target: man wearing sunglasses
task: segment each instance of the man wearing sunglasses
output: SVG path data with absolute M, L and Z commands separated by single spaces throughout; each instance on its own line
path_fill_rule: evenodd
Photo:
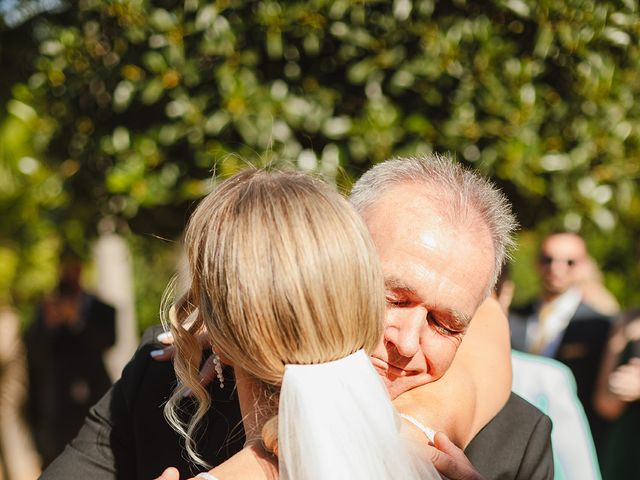
M 568 366 L 575 377 L 578 396 L 584 407 L 598 452 L 600 454 L 607 427 L 605 420 L 596 413 L 593 407 L 594 389 L 602 355 L 611 324 L 611 318 L 596 311 L 583 302 L 582 295 L 577 286 L 580 282 L 579 272 L 583 270 L 578 267 L 589 259 L 584 238 L 573 232 L 557 232 L 546 237 L 541 244 L 537 263 L 541 281 L 541 295 L 539 299 L 520 309 L 513 309 L 509 316 L 513 348 L 519 350 L 557 359 Z

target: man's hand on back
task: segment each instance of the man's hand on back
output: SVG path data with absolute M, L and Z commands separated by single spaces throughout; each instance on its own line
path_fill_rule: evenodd
M 458 447 L 442 432 L 437 432 L 434 439 L 434 446 L 427 446 L 429 457 L 439 473 L 449 480 L 485 480 L 475 469 L 462 450 Z

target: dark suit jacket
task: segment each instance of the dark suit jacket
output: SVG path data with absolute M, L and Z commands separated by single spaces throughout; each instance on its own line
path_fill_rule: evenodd
M 498 480 L 533 480 L 554 479 L 553 459 L 550 436 L 551 432 L 551 420 L 536 408 L 513 392 L 506 405 L 474 438 L 464 451 L 476 469 L 487 479 Z
M 152 342 L 161 329 L 156 328 L 146 331 L 141 346 L 124 370 L 122 376 L 107 393 L 90 411 L 78 435 L 58 458 L 43 472 L 42 479 L 61 479 L 82 478 L 94 480 L 113 480 L 154 479 L 168 466 L 176 466 L 180 471 L 180 479 L 187 478 L 207 469 L 190 462 L 187 457 L 182 437 L 173 430 L 163 416 L 163 408 L 175 386 L 176 379 L 171 362 L 157 362 L 150 357 L 149 352 L 161 346 Z M 220 390 L 219 383 L 212 381 L 209 391 L 212 397 L 212 405 L 203 425 L 207 432 L 198 443 L 198 450 L 208 462 L 214 465 L 221 463 L 242 448 L 245 439 L 231 371 L 225 368 L 225 388 Z M 188 412 L 191 400 L 185 399 L 183 406 Z
M 46 480 L 61 480 L 71 478 L 88 478 L 95 480 L 153 479 L 168 466 L 176 466 L 181 472 L 181 478 L 187 478 L 204 469 L 187 461 L 181 439 L 163 419 L 162 406 L 175 385 L 175 376 L 170 362 L 156 362 L 149 357 L 149 351 L 158 346 L 144 345 L 124 370 L 122 377 L 99 403 L 93 407 L 77 437 L 40 477 Z M 507 405 L 480 433 L 467 449 L 470 459 L 488 479 L 553 479 L 553 468 L 550 444 L 550 421 L 534 407 L 513 395 Z M 225 379 L 224 391 L 214 381 L 210 389 L 213 399 L 206 423 L 206 433 L 198 444 L 199 450 L 212 465 L 219 464 L 241 448 L 244 440 L 239 409 L 231 378 Z M 496 458 L 504 459 L 498 466 Z M 151 333 L 144 335 L 147 340 L 151 337 Z
M 586 413 L 597 449 L 600 454 L 605 441 L 609 423 L 597 414 L 593 406 L 593 400 L 598 372 L 612 323 L 612 318 L 597 312 L 584 303 L 580 303 L 575 313 L 564 332 L 554 358 L 568 366 L 575 377 L 578 397 L 582 403 Z M 517 350 L 526 351 L 526 327 L 531 322 L 538 322 L 536 304 L 530 304 L 521 309 L 515 309 L 509 313 L 512 347 Z

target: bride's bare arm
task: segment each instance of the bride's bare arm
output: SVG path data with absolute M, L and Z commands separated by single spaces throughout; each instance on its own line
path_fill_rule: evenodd
M 442 379 L 402 394 L 393 403 L 399 411 L 411 415 L 434 430 L 445 432 L 456 445 L 464 448 L 479 431 L 485 425 L 492 419 L 507 402 L 511 389 L 511 370 L 509 329 L 507 319 L 497 301 L 489 297 L 479 308 L 473 318 L 452 364 Z M 412 434 L 425 437 L 415 428 Z
M 510 395 L 512 382 L 510 331 L 507 318 L 497 301 L 489 297 L 478 310 L 461 345 L 453 365 L 457 372 L 466 372 L 470 377 L 472 388 L 476 396 L 476 407 L 472 425 L 468 430 L 465 445 L 504 407 Z

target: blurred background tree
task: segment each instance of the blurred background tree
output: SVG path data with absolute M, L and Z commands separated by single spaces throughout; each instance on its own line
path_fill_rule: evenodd
M 512 199 L 522 226 L 521 243 L 512 271 L 517 284 L 516 303 L 530 298 L 538 290 L 533 264 L 537 239 L 548 230 L 563 228 L 583 232 L 608 284 L 623 305 L 640 304 L 638 260 L 640 225 L 640 106 L 633 101 L 640 93 L 640 25 L 637 0 L 495 0 L 486 2 L 413 0 L 212 1 L 81 0 L 71 7 L 52 0 L 4 1 L 1 68 L 3 76 L 0 146 L 2 158 L 0 209 L 2 215 L 0 253 L 10 267 L 2 275 L 2 288 L 22 304 L 51 282 L 50 266 L 62 239 L 82 250 L 99 231 L 116 231 L 127 236 L 134 248 L 141 322 L 155 323 L 159 296 L 172 268 L 173 240 L 178 238 L 192 205 L 220 179 L 249 163 L 285 163 L 320 174 L 346 192 L 362 171 L 391 156 L 443 150 L 493 178 Z

